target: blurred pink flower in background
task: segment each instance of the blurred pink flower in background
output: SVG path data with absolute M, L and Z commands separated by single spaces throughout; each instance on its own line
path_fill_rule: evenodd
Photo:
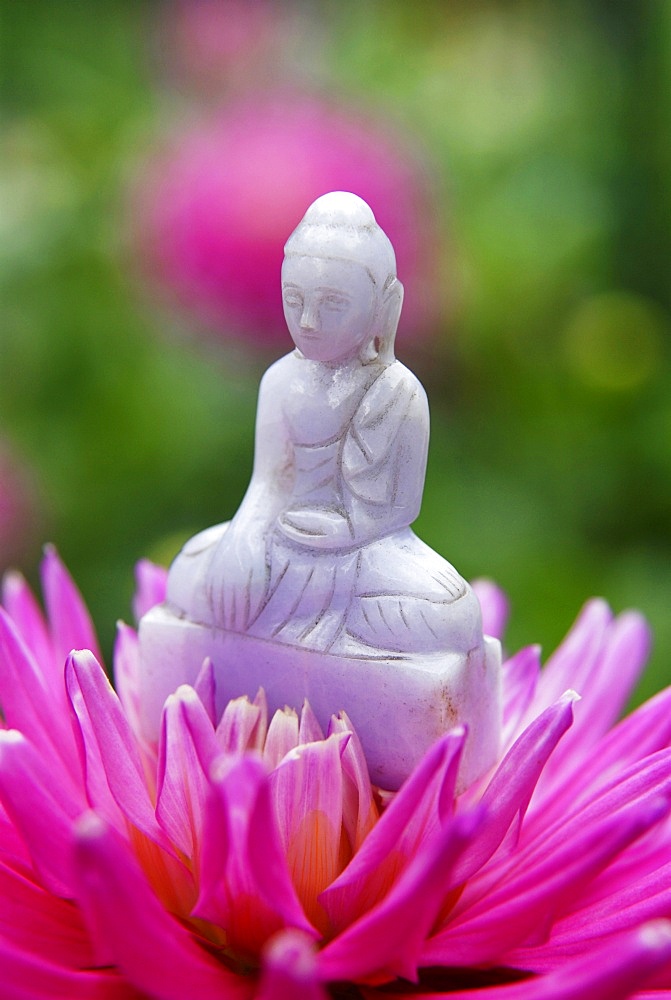
M 239 80 L 245 84 L 258 65 L 282 47 L 282 26 L 286 23 L 282 4 L 273 4 L 267 0 L 173 0 L 160 8 L 159 36 L 162 62 L 166 63 L 168 73 L 197 86 L 201 90 L 215 92 Z
M 367 201 L 396 249 L 399 276 L 406 288 L 406 301 L 399 332 L 411 338 L 430 334 L 436 318 L 437 225 L 435 204 L 431 203 L 425 165 L 406 135 L 373 126 L 358 113 L 287 92 L 270 97 L 245 98 L 171 140 L 148 164 L 135 190 L 133 219 L 143 267 L 162 294 L 189 311 L 194 321 L 216 336 L 243 336 L 257 344 L 285 346 L 287 342 L 279 285 L 284 243 L 314 198 L 330 190 L 352 190 Z

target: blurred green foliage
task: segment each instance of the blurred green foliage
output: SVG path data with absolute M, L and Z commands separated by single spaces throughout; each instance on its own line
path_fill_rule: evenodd
M 671 5 L 660 0 L 421 3 L 377 2 L 287 6 L 295 31 L 315 34 L 295 68 L 299 85 L 362 104 L 414 135 L 432 160 L 437 212 L 444 230 L 445 321 L 426 345 L 398 350 L 425 382 L 432 406 L 432 441 L 425 504 L 416 530 L 468 576 L 490 575 L 507 589 L 513 604 L 510 645 L 539 640 L 551 650 L 587 596 L 601 592 L 618 609 L 635 604 L 652 620 L 658 644 L 645 692 L 668 680 L 671 637 L 671 413 L 669 332 L 671 321 Z M 44 516 L 41 531 L 57 544 L 85 594 L 109 651 L 115 618 L 128 615 L 133 562 L 145 553 L 167 560 L 186 536 L 233 513 L 246 485 L 251 467 L 256 385 L 269 357 L 190 337 L 187 323 L 152 305 L 141 288 L 127 238 L 128 186 L 143 156 L 166 122 L 200 98 L 164 71 L 160 27 L 169 7 L 135 0 L 85 4 L 62 0 L 25 0 L 5 6 L 2 28 L 3 133 L 0 160 L 0 430 L 38 475 Z M 23 568 L 32 577 L 38 553 L 28 549 Z M 265 68 L 264 87 L 272 86 L 272 68 Z

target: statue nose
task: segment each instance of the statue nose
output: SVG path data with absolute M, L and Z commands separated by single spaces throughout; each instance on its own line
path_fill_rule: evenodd
M 317 315 L 318 312 L 316 304 L 310 300 L 305 301 L 300 321 L 300 325 L 302 329 L 313 330 L 316 328 Z

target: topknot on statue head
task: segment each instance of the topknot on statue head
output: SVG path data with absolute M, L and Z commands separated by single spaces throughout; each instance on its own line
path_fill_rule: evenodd
M 285 256 L 306 256 L 343 260 L 360 264 L 368 271 L 374 284 L 380 289 L 388 287 L 396 279 L 396 258 L 391 242 L 378 224 L 371 209 L 365 201 L 353 193 L 337 191 L 320 196 L 308 209 L 304 217 L 285 245 Z

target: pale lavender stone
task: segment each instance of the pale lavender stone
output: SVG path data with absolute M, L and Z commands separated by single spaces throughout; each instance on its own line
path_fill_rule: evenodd
M 285 315 L 296 349 L 266 371 L 259 392 L 254 467 L 250 486 L 233 520 L 200 533 L 185 546 L 169 572 L 166 603 L 143 618 L 140 631 L 143 726 L 148 739 L 156 739 L 163 700 L 181 683 L 193 683 L 206 655 L 214 662 L 219 712 L 228 698 L 265 688 L 271 708 L 310 702 L 324 727 L 331 714 L 346 709 L 362 741 L 374 782 L 396 789 L 434 740 L 454 725 L 467 724 L 469 733 L 460 774 L 461 788 L 486 771 L 496 759 L 500 738 L 500 650 L 496 641 L 484 639 L 479 601 L 467 583 L 449 563 L 418 539 L 409 526 L 420 511 L 430 426 L 426 396 L 415 376 L 394 358 L 393 345 L 403 297 L 392 248 L 367 205 L 354 195 L 338 192 L 318 198 L 287 243 L 281 281 Z

